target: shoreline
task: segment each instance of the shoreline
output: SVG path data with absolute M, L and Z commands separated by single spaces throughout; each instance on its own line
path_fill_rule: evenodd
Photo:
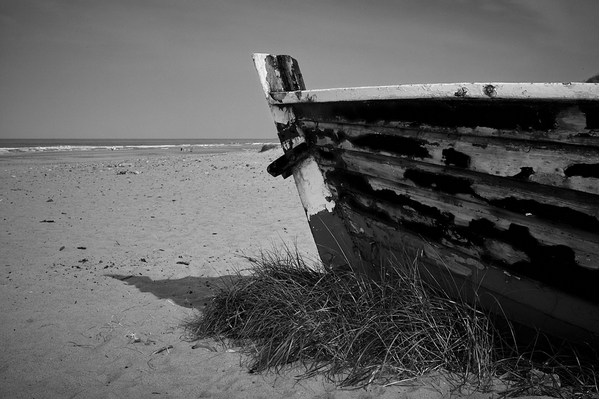
M 53 151 L 34 151 L 12 152 L 4 153 L 0 154 L 0 164 L 17 160 L 27 160 L 44 159 L 61 163 L 66 163 L 77 160 L 82 161 L 100 161 L 123 157 L 172 156 L 219 154 L 253 152 L 259 152 L 261 145 L 258 145 L 254 148 L 242 147 L 200 147 L 196 146 L 167 148 L 146 148 L 124 149 L 111 150 L 105 149 L 81 150 Z

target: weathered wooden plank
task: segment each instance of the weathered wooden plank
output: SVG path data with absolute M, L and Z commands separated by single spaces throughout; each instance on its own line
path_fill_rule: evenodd
M 599 134 L 586 127 L 586 115 L 580 111 L 578 107 L 567 107 L 556 115 L 556 128 L 543 131 L 492 128 L 480 126 L 473 127 L 453 126 L 426 126 L 426 133 L 434 137 L 441 135 L 453 137 L 457 140 L 465 139 L 472 143 L 484 145 L 487 141 L 485 139 L 499 138 L 503 140 L 531 141 L 599 147 Z M 311 119 L 302 118 L 298 121 L 298 125 L 313 128 L 317 125 L 327 126 L 332 129 L 341 129 L 345 127 L 354 125 L 356 129 L 366 128 L 384 134 L 397 134 L 398 129 L 402 130 L 402 135 L 409 137 L 419 137 L 422 133 L 422 129 L 415 127 L 412 122 L 390 121 L 367 122 L 363 120 L 359 121 L 341 121 L 336 117 L 334 121 L 328 116 L 320 116 L 322 117 Z M 566 123 L 564 113 L 576 114 L 571 120 Z
M 581 341 L 590 343 L 595 346 L 599 344 L 599 338 L 587 331 L 596 331 L 599 327 L 599 311 L 596 305 L 567 295 L 525 279 L 521 279 L 493 266 L 482 268 L 476 264 L 452 264 L 451 259 L 458 259 L 464 256 L 454 250 L 425 244 L 419 236 L 400 230 L 395 234 L 390 234 L 389 226 L 357 211 L 353 207 L 342 205 L 344 211 L 351 223 L 350 227 L 364 257 L 364 262 L 372 261 L 374 265 L 383 264 L 390 267 L 412 262 L 417 258 L 424 277 L 428 276 L 428 281 L 436 281 L 438 286 L 442 286 L 447 293 L 462 296 L 479 305 L 513 321 L 527 325 L 534 325 L 548 333 L 563 336 L 576 337 Z
M 461 264 L 447 264 L 446 259 L 456 259 L 465 255 L 454 248 L 445 248 L 434 243 L 424 243 L 418 235 L 403 232 L 398 236 L 388 234 L 388 226 L 364 213 L 344 204 L 343 207 L 348 216 L 351 216 L 353 233 L 364 243 L 378 243 L 374 247 L 369 244 L 365 249 L 365 259 L 370 259 L 374 256 L 387 260 L 407 257 L 411 261 L 416 256 L 427 258 L 433 261 L 434 266 L 452 273 L 446 278 L 459 289 L 460 285 L 455 279 L 468 276 L 475 285 L 483 284 L 488 287 L 489 279 L 486 284 L 482 281 L 492 275 L 491 281 L 495 286 L 492 292 L 496 294 L 510 296 L 520 301 L 526 301 L 527 294 L 544 296 L 551 292 L 551 287 L 535 285 L 541 293 L 526 293 L 531 286 L 529 281 L 517 277 L 506 272 L 500 268 L 492 266 L 483 266 L 479 263 L 473 262 Z M 578 299 L 574 301 L 579 304 L 579 308 L 585 311 L 585 322 L 596 326 L 599 321 L 599 310 L 590 305 L 588 301 Z M 555 308 L 555 293 L 551 300 L 533 300 L 531 306 L 550 315 Z M 380 253 L 385 250 L 395 252 L 391 255 Z
M 465 100 L 456 102 L 449 99 L 429 100 L 422 99 L 410 101 L 403 100 L 321 103 L 301 103 L 290 106 L 300 120 L 329 121 L 396 127 L 415 128 L 427 131 L 443 129 L 494 129 L 500 131 L 532 132 L 541 137 L 549 132 L 562 128 L 569 130 L 577 129 L 584 125 L 579 134 L 593 136 L 599 128 L 599 103 L 590 100 L 554 102 L 546 101 L 505 101 L 489 102 L 477 100 Z M 563 114 L 574 108 L 578 109 L 577 116 L 573 119 Z
M 334 189 L 344 201 L 351 200 L 353 205 L 369 211 L 375 216 L 418 234 L 431 241 L 442 241 L 457 248 L 462 248 L 465 253 L 476 253 L 476 258 L 489 257 L 511 264 L 521 262 L 529 264 L 536 262 L 541 248 L 558 247 L 562 250 L 555 253 L 555 259 L 544 259 L 548 262 L 564 264 L 547 264 L 546 267 L 582 267 L 592 270 L 599 270 L 599 236 L 573 227 L 564 227 L 536 217 L 530 217 L 472 201 L 449 196 L 445 194 L 425 189 L 406 186 L 390 181 L 372 177 L 364 179 L 343 174 L 343 182 Z M 504 253 L 508 250 L 515 255 L 511 263 Z M 519 244 L 511 235 L 526 241 Z M 488 233 L 494 232 L 488 237 L 483 236 L 481 229 Z M 337 177 L 328 178 L 334 181 Z
M 436 84 L 415 84 L 369 87 L 360 87 L 329 89 L 301 90 L 284 93 L 277 92 L 272 93 L 269 100 L 271 104 L 288 105 L 303 103 L 346 102 L 365 101 L 425 99 L 453 99 L 457 101 L 465 99 L 494 100 L 519 100 L 536 99 L 557 101 L 566 100 L 596 99 L 599 94 L 599 85 L 595 84 L 571 82 L 573 83 L 458 83 Z
M 503 140 L 499 138 L 490 138 L 481 143 L 461 137 L 458 139 L 447 134 L 422 132 L 417 137 L 395 128 L 392 135 L 388 128 L 384 134 L 375 129 L 347 125 L 323 123 L 313 124 L 303 122 L 302 127 L 304 134 L 310 135 L 313 142 L 319 146 L 351 151 L 373 152 L 404 158 L 411 158 L 435 165 L 454 166 L 492 176 L 519 178 L 529 181 L 550 186 L 572 189 L 593 194 L 599 194 L 599 170 L 595 172 L 599 165 L 599 147 L 595 147 L 527 141 Z M 577 165 L 588 174 L 574 171 Z
M 586 230 L 599 232 L 599 206 L 596 196 L 571 190 L 540 185 L 533 185 L 528 182 L 517 179 L 508 179 L 495 176 L 488 176 L 459 168 L 428 164 L 419 161 L 363 152 L 345 151 L 326 152 L 325 158 L 318 162 L 323 166 L 343 169 L 366 176 L 375 177 L 397 182 L 409 187 L 427 187 L 434 191 L 442 192 L 475 202 L 512 210 L 522 214 L 529 214 L 533 217 L 551 214 L 551 220 L 569 225 L 587 225 Z M 513 199 L 511 204 L 504 203 L 507 198 Z

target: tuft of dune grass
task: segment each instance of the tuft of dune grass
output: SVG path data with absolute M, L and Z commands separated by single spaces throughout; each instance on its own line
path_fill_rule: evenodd
M 414 378 L 433 371 L 447 371 L 475 377 L 480 381 L 487 381 L 492 374 L 493 360 L 491 355 L 494 338 L 494 330 L 488 318 L 482 313 L 465 303 L 454 301 L 423 283 L 414 264 L 390 270 L 379 282 L 351 272 L 326 270 L 322 265 L 309 264 L 295 251 L 285 250 L 277 252 L 266 252 L 256 259 L 251 259 L 251 275 L 238 279 L 217 293 L 201 314 L 185 322 L 184 327 L 191 339 L 212 338 L 232 340 L 249 356 L 249 369 L 254 372 L 269 370 L 279 371 L 293 362 L 305 365 L 305 377 L 320 373 L 342 386 L 358 386 L 381 380 Z
M 285 246 L 280 250 L 261 253 L 258 258 L 247 258 L 251 265 L 249 275 L 241 274 L 219 289 L 203 311 L 183 322 L 182 326 L 191 341 L 208 338 L 231 342 L 245 354 L 250 372 L 281 371 L 289 365 L 302 365 L 305 370 L 299 379 L 321 374 L 341 387 L 362 387 L 374 382 L 388 384 L 402 383 L 435 372 L 449 376 L 456 386 L 486 392 L 498 381 L 503 388 L 500 397 L 518 397 L 524 395 L 544 395 L 562 398 L 586 398 L 599 399 L 599 362 L 595 351 L 580 353 L 579 348 L 562 343 L 557 346 L 534 344 L 526 348 L 519 347 L 505 338 L 494 325 L 493 318 L 462 301 L 456 301 L 425 283 L 420 278 L 416 261 L 386 268 L 379 282 L 349 271 L 329 270 L 319 263 L 307 262 L 297 251 Z M 539 334 L 536 339 L 546 338 Z

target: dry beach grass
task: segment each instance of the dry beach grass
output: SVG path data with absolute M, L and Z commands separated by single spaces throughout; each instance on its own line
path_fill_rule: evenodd
M 484 313 L 461 301 L 454 300 L 424 283 L 420 277 L 415 260 L 387 268 L 380 281 L 373 281 L 351 272 L 327 269 L 317 262 L 308 262 L 295 250 L 284 245 L 280 250 L 265 252 L 259 257 L 247 259 L 253 264 L 251 275 L 238 275 L 220 288 L 204 310 L 182 323 L 191 341 L 213 338 L 236 347 L 247 356 L 246 365 L 251 372 L 273 371 L 282 374 L 291 364 L 303 371 L 295 378 L 304 379 L 320 374 L 339 387 L 362 388 L 371 384 L 408 385 L 436 372 L 442 374 L 455 392 L 474 392 L 495 394 L 501 397 L 518 397 L 528 395 L 545 395 L 561 398 L 594 398 L 598 396 L 599 363 L 595 353 L 581 350 L 561 341 L 557 347 L 538 342 L 546 337 L 537 334 L 537 342 L 525 346 L 512 340 L 514 331 L 496 328 L 493 321 L 497 318 Z
M 419 277 L 414 263 L 405 269 L 397 268 L 383 275 L 382 281 L 372 281 L 352 272 L 327 270 L 318 263 L 308 264 L 298 252 L 286 247 L 277 252 L 265 252 L 257 259 L 248 259 L 253 265 L 251 276 L 240 276 L 213 298 L 200 316 L 190 319 L 184 325 L 192 338 L 221 337 L 240 345 L 250 358 L 248 368 L 252 371 L 281 370 L 292 363 L 301 363 L 306 369 L 303 378 L 320 374 L 342 387 L 363 387 L 375 381 L 389 384 L 413 380 L 429 373 L 444 371 L 462 373 L 465 380 L 476 379 L 482 391 L 491 383 L 492 371 L 493 329 L 487 317 L 467 304 L 453 300 L 427 286 Z

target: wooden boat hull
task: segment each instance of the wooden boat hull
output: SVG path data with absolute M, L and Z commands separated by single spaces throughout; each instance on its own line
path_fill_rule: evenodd
M 272 175 L 294 176 L 322 261 L 333 267 L 349 266 L 374 278 L 395 260 L 419 258 L 423 276 L 453 295 L 462 296 L 512 320 L 556 336 L 599 347 L 599 136 L 599 85 L 590 83 L 550 84 L 503 84 L 497 83 L 394 86 L 306 91 L 298 64 L 292 57 L 257 54 L 253 57 L 286 155 L 268 167 Z

